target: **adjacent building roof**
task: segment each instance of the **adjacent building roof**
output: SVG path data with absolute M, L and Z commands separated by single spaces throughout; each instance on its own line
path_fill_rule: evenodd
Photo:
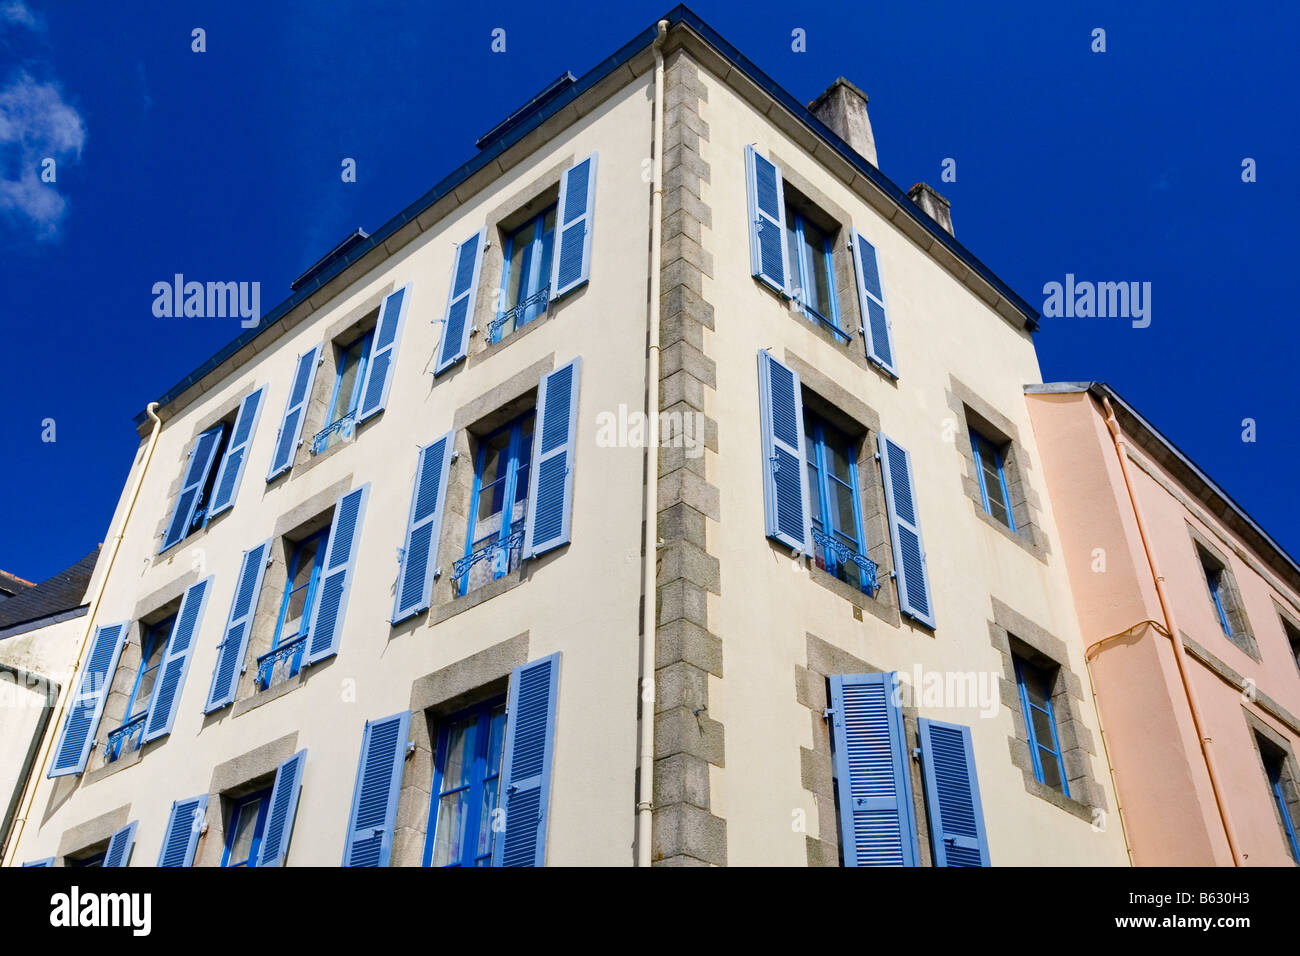
M 8 598 L 16 595 L 29 588 L 34 586 L 34 583 L 5 571 L 0 570 L 0 599 Z
M 66 614 L 81 608 L 100 549 L 98 546 L 72 566 L 0 603 L 0 637 L 9 636 L 8 632 L 36 622 Z
M 605 80 L 650 46 L 657 35 L 657 20 L 608 58 L 573 82 L 565 75 L 483 137 L 481 151 L 366 238 L 351 245 L 344 254 L 325 257 L 326 267 L 300 276 L 291 295 L 262 316 L 258 324 L 240 335 L 162 395 L 157 402 L 163 408 L 314 294 L 476 174 L 490 166 L 520 140 Z M 787 92 L 683 4 L 663 16 L 671 28 L 684 25 L 706 42 L 729 66 L 780 105 L 890 199 L 905 216 L 985 282 L 1023 318 L 1029 331 L 1037 329 L 1038 311 L 1015 292 L 985 264 L 908 199 L 907 194 L 813 115 L 809 108 Z M 143 410 L 134 419 L 139 427 L 148 417 Z

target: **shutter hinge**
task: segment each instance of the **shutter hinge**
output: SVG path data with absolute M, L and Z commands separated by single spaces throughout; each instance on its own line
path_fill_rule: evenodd
M 459 450 L 453 450 L 450 457 L 449 462 L 455 462 L 460 458 L 460 454 Z
M 829 707 L 823 709 L 823 718 L 828 720 L 833 718 L 835 712 L 833 708 Z
M 408 740 L 405 751 L 405 757 L 408 758 L 414 755 L 416 747 L 414 740 Z
M 920 748 L 911 748 L 911 755 L 912 759 L 918 761 L 916 762 L 921 762 L 921 752 Z
M 325 356 L 323 350 L 318 354 L 317 365 L 319 366 L 324 364 L 325 360 Z
M 439 566 L 434 568 L 433 572 L 433 576 L 435 579 L 440 577 L 442 573 L 442 568 Z

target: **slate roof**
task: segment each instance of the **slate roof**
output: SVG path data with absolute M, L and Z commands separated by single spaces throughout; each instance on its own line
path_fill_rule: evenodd
M 81 606 L 100 550 L 98 546 L 72 566 L 0 603 L 0 630 L 59 614 Z

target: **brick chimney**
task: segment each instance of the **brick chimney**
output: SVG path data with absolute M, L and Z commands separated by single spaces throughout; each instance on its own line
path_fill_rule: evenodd
M 947 199 L 927 184 L 922 182 L 914 185 L 908 192 L 908 196 L 917 206 L 934 220 L 951 235 L 955 235 L 952 222 L 950 203 Z
M 874 166 L 878 166 L 875 140 L 867 109 L 868 97 L 863 91 L 843 77 L 840 77 L 808 106 L 815 117 L 823 123 Z

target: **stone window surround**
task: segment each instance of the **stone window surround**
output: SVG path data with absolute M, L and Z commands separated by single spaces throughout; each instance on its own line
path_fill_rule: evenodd
M 806 636 L 806 667 L 795 664 L 795 689 L 797 702 L 810 711 L 814 748 L 799 747 L 802 788 L 811 793 L 818 812 L 819 837 L 806 836 L 807 865 L 811 867 L 840 866 L 840 831 L 833 780 L 830 724 L 823 714 L 829 706 L 829 678 L 834 675 L 880 673 L 881 669 L 873 666 L 809 632 Z M 904 706 L 902 710 L 906 745 L 909 756 L 914 817 L 916 821 L 919 855 L 918 866 L 930 867 L 933 863 L 921 765 L 914 752 L 919 746 L 918 709 L 913 706 Z
M 435 755 L 439 721 L 476 703 L 506 693 L 511 672 L 529 660 L 529 631 L 523 632 L 412 681 L 410 703 L 410 736 L 415 748 L 404 764 L 390 866 L 422 866 L 431 805 Z
M 195 851 L 193 865 L 216 867 L 221 865 L 225 844 L 225 829 L 234 801 L 243 796 L 271 786 L 279 766 L 297 751 L 297 730 L 216 765 L 211 773 L 205 820 Z
M 1202 533 L 1189 522 L 1185 522 L 1193 549 L 1197 569 L 1204 569 L 1202 552 L 1221 567 L 1222 580 L 1234 606 L 1224 609 L 1233 630 L 1233 636 L 1223 635 L 1220 627 L 1219 634 L 1227 641 L 1258 663 L 1261 659 L 1259 650 L 1240 590 L 1228 556 L 1213 544 L 1206 535 Z M 1201 576 L 1212 615 L 1217 622 L 1217 611 L 1214 607 L 1213 595 L 1203 572 Z
M 960 478 L 963 492 L 973 503 L 976 517 L 1045 564 L 1050 549 L 1047 536 L 1044 531 L 1041 501 L 1027 479 L 1028 468 L 1023 444 L 1015 424 L 962 382 L 950 375 L 946 396 L 948 408 L 954 413 L 959 433 L 952 438 L 955 448 L 962 458 L 964 471 Z M 969 432 L 973 429 L 1003 449 L 1003 468 L 1012 515 L 1016 526 L 1015 532 L 985 511 Z
M 62 834 L 55 857 L 56 865 L 65 866 L 69 857 L 81 858 L 105 850 L 113 833 L 128 825 L 130 818 L 131 803 L 128 803 L 68 829 Z
M 1300 619 L 1274 598 L 1272 598 L 1275 610 L 1281 622 L 1284 640 L 1293 660 L 1300 668 Z M 1291 635 L 1293 631 L 1295 639 L 1293 642 Z
M 1082 705 L 1085 699 L 1083 684 L 1070 668 L 1067 644 L 992 596 L 993 618 L 988 623 L 992 645 L 1002 657 L 1003 674 L 998 686 L 1002 703 L 1012 714 L 1015 734 L 1008 738 L 1011 762 L 1022 771 L 1026 791 L 1090 823 L 1094 822 L 1094 807 L 1106 811 L 1108 807 L 1104 791 L 1093 775 L 1090 758 L 1097 754 L 1092 732 L 1082 719 Z M 1072 795 L 1068 796 L 1037 780 L 1034 773 L 1027 729 L 1013 663 L 1013 651 L 1033 664 L 1055 670 L 1051 699 L 1055 716 L 1063 770 Z
M 892 584 L 893 554 L 882 479 L 876 459 L 875 437 L 880 431 L 879 415 L 873 409 L 787 348 L 782 360 L 800 376 L 806 405 L 841 430 L 858 444 L 858 492 L 866 547 L 866 556 L 876 563 L 879 589 L 874 597 L 818 568 L 809 556 L 802 559 L 811 580 L 844 598 L 857 608 L 868 611 L 881 620 L 895 627 L 900 626 L 901 620 Z M 788 557 L 784 546 L 770 541 L 774 550 Z
M 1283 754 L 1283 793 L 1294 826 L 1300 826 L 1300 772 L 1294 748 L 1287 738 L 1243 706 L 1242 713 L 1251 735 L 1262 779 L 1267 782 L 1268 775 L 1258 738 L 1263 738 Z M 1286 840 L 1285 827 L 1280 811 L 1270 791 L 1269 798 L 1282 838 Z

